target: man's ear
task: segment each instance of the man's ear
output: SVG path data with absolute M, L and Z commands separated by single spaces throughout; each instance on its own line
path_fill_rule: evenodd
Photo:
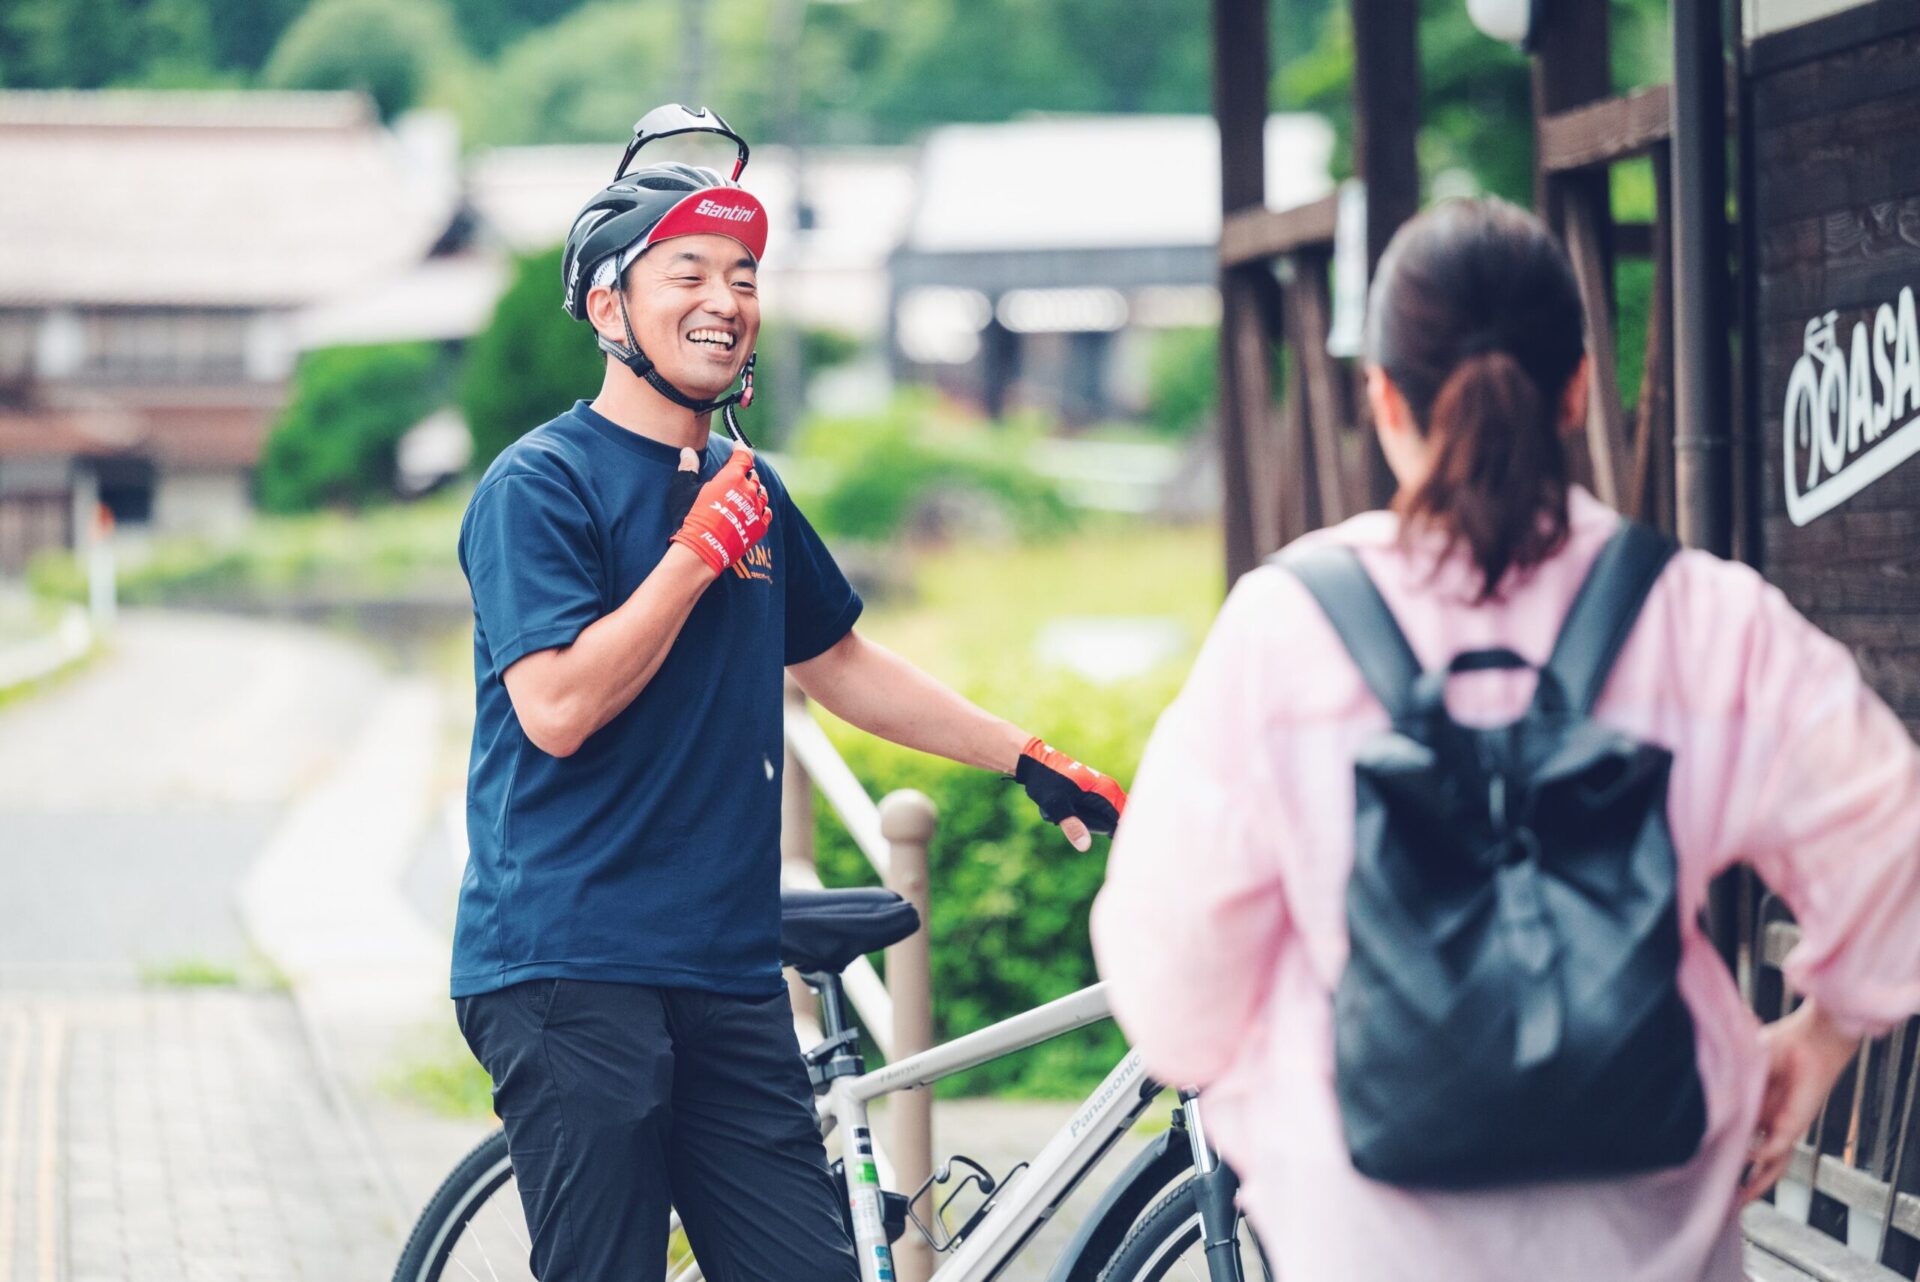
M 620 313 L 619 299 L 613 287 L 602 285 L 595 285 L 589 289 L 586 299 L 587 318 L 599 335 L 623 344 L 627 341 Z

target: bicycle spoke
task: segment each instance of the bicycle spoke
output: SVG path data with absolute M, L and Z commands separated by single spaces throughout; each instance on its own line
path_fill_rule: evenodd
M 499 1199 L 495 1199 L 493 1204 L 496 1214 L 506 1228 L 510 1237 L 523 1249 L 530 1251 L 530 1243 L 515 1228 L 510 1217 Z
M 499 1276 L 495 1270 L 491 1261 L 490 1254 L 487 1250 L 484 1242 L 476 1235 L 473 1240 L 480 1251 L 489 1275 L 493 1282 L 500 1282 Z

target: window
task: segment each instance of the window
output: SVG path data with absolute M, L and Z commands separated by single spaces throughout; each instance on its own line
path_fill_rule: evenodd
M 245 379 L 248 312 L 181 309 L 119 309 L 91 313 L 85 317 L 85 352 L 80 375 L 85 378 L 116 382 L 189 383 Z
M 33 373 L 37 315 L 24 311 L 0 311 L 0 383 L 22 381 Z

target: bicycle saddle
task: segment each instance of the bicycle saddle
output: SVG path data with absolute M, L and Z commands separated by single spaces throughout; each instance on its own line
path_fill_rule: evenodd
M 914 906 L 896 892 L 878 888 L 782 890 L 781 955 L 783 963 L 804 972 L 838 973 L 857 958 L 903 940 L 920 927 L 920 917 Z

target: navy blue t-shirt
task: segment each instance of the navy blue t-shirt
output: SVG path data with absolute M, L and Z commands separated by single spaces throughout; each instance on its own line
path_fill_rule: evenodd
M 487 470 L 465 512 L 458 551 L 474 600 L 476 707 L 467 803 L 470 853 L 460 892 L 453 953 L 452 995 L 473 995 L 529 979 L 561 977 L 770 995 L 780 989 L 778 841 L 783 753 L 783 667 L 817 656 L 849 633 L 863 604 L 764 459 L 757 463 L 774 511 L 768 535 L 705 591 L 661 665 L 639 696 L 568 758 L 555 758 L 533 745 L 521 729 L 502 678 L 507 668 L 531 652 L 570 644 L 583 629 L 623 604 L 663 556 L 679 523 L 666 508 L 679 450 L 621 428 L 582 403 L 514 443 Z M 715 475 L 732 443 L 714 435 L 703 458 L 702 479 Z

